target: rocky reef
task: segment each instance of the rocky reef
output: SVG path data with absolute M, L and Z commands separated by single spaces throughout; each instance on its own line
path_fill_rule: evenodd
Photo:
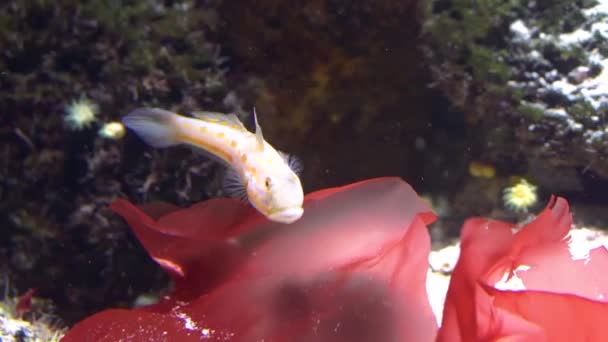
M 193 108 L 234 109 L 235 100 L 223 102 L 225 98 L 230 99 L 225 80 L 225 60 L 211 37 L 218 24 L 214 4 L 115 1 L 95 2 L 64 1 L 60 4 L 50 1 L 5 1 L 0 6 L 0 43 L 3 47 L 0 57 L 0 136 L 2 140 L 0 158 L 0 221 L 4 231 L 0 240 L 0 270 L 21 293 L 31 287 L 39 289 L 36 295 L 54 300 L 63 319 L 69 323 L 110 303 L 128 306 L 138 294 L 164 287 L 167 281 L 127 231 L 124 224 L 106 209 L 108 203 L 120 196 L 149 200 L 160 198 L 178 203 L 201 200 L 213 195 L 213 175 L 216 168 L 205 158 L 189 150 L 151 151 L 133 137 L 127 136 L 126 142 L 115 136 L 97 133 L 106 124 L 117 120 L 135 106 L 152 105 L 188 110 Z M 80 104 L 81 113 L 91 111 L 80 121 L 70 121 L 65 117 Z
M 423 68 L 422 55 L 415 47 L 418 41 L 420 21 L 415 1 L 364 1 L 356 3 L 338 0 L 324 1 L 307 1 L 299 11 L 293 11 L 292 4 L 287 2 L 267 0 L 252 2 L 244 8 L 237 2 L 224 2 L 219 10 L 226 22 L 221 36 L 234 63 L 232 77 L 238 77 L 240 82 L 233 82 L 239 94 L 257 107 L 262 124 L 267 123 L 266 134 L 281 148 L 300 156 L 305 165 L 304 184 L 310 190 L 384 174 L 398 174 L 417 181 L 421 176 L 419 162 L 421 152 L 416 149 L 416 141 L 426 138 L 430 131 L 430 117 L 425 114 L 429 96 L 425 89 L 430 80 Z
M 504 173 L 527 175 L 550 192 L 577 194 L 585 193 L 585 197 L 602 197 L 608 177 L 607 102 L 606 72 L 608 52 L 606 20 L 608 13 L 608 4 L 604 1 L 503 1 L 484 0 L 473 3 L 466 1 L 429 1 L 425 11 L 427 20 L 424 25 L 425 51 L 434 79 L 434 86 L 441 90 L 453 106 L 463 113 L 466 121 L 483 142 L 477 158 L 497 166 Z

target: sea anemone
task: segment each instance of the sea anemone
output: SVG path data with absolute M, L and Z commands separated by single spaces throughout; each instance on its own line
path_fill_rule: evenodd
M 505 188 L 503 192 L 503 199 L 506 207 L 513 211 L 518 212 L 524 213 L 528 211 L 528 209 L 536 203 L 538 199 L 537 192 L 537 187 L 530 183 L 525 179 L 521 179 L 518 183 L 510 187 Z
M 79 99 L 81 100 L 74 101 L 67 106 L 66 110 L 66 114 L 64 118 L 65 123 L 72 129 L 76 130 L 80 130 L 89 126 L 96 120 L 96 115 L 98 110 L 98 106 L 96 104 L 85 98 Z

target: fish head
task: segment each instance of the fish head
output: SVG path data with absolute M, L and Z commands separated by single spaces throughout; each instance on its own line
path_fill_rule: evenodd
M 304 195 L 300 179 L 291 169 L 278 167 L 271 172 L 260 174 L 249 182 L 247 187 L 248 197 L 253 206 L 257 208 L 262 213 L 270 220 L 283 223 L 292 223 L 299 219 L 303 213 L 303 205 Z

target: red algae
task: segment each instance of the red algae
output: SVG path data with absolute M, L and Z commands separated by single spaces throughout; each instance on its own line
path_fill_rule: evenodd
M 435 218 L 425 201 L 420 199 L 411 187 L 398 178 L 380 178 L 312 193 L 306 196 L 304 217 L 289 226 L 268 221 L 255 211 L 237 200 L 219 199 L 204 202 L 183 210 L 158 204 L 140 209 L 123 200 L 114 203 L 111 208 L 125 218 L 150 255 L 172 276 L 176 283 L 175 291 L 155 305 L 133 310 L 107 310 L 92 316 L 79 323 L 68 332 L 63 341 L 116 341 L 162 340 L 197 341 L 203 339 L 239 341 L 265 340 L 270 341 L 430 341 L 434 340 L 437 328 L 427 297 L 425 285 L 430 241 L 426 226 Z
M 426 226 L 435 219 L 428 205 L 418 197 L 411 187 L 398 178 L 380 178 L 310 193 L 305 200 L 305 214 L 298 222 L 288 225 L 268 221 L 255 210 L 236 200 L 218 199 L 203 202 L 186 209 L 159 203 L 137 207 L 122 199 L 112 204 L 112 209 L 125 218 L 148 252 L 174 278 L 176 289 L 157 304 L 133 310 L 106 310 L 81 321 L 68 332 L 63 341 L 198 341 L 203 340 L 252 341 L 482 341 L 512 340 L 523 341 L 604 341 L 608 335 L 608 328 L 602 323 L 608 315 L 608 251 L 601 246 L 585 254 L 575 253 L 567 238 L 573 221 L 566 200 L 556 197 L 532 222 L 520 228 L 509 223 L 481 218 L 468 219 L 462 228 L 460 257 L 452 275 L 440 329 L 436 324 L 425 288 L 430 242 Z
M 593 248 L 586 257 L 577 256 L 570 252 L 568 234 L 573 220 L 567 202 L 562 198 L 553 199 L 546 209 L 533 221 L 514 233 L 514 226 L 507 223 L 477 218 L 465 222 L 461 236 L 461 254 L 453 274 L 445 303 L 443 321 L 437 341 L 491 341 L 511 338 L 518 341 L 604 341 L 608 335 L 608 329 L 602 322 L 608 315 L 608 276 L 605 271 L 608 266 L 608 256 L 605 247 Z

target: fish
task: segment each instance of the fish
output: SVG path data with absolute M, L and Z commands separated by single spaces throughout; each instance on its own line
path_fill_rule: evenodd
M 134 132 L 145 142 L 152 147 L 161 148 L 184 144 L 205 151 L 228 166 L 224 179 L 224 190 L 228 195 L 246 200 L 269 220 L 287 224 L 295 222 L 303 215 L 303 203 L 304 197 L 302 185 L 299 176 L 302 170 L 302 165 L 297 158 L 276 149 L 265 140 L 254 108 L 255 133 L 249 132 L 236 115 L 213 112 L 194 112 L 192 117 L 182 115 L 160 108 L 137 108 L 122 118 L 123 125 Z

